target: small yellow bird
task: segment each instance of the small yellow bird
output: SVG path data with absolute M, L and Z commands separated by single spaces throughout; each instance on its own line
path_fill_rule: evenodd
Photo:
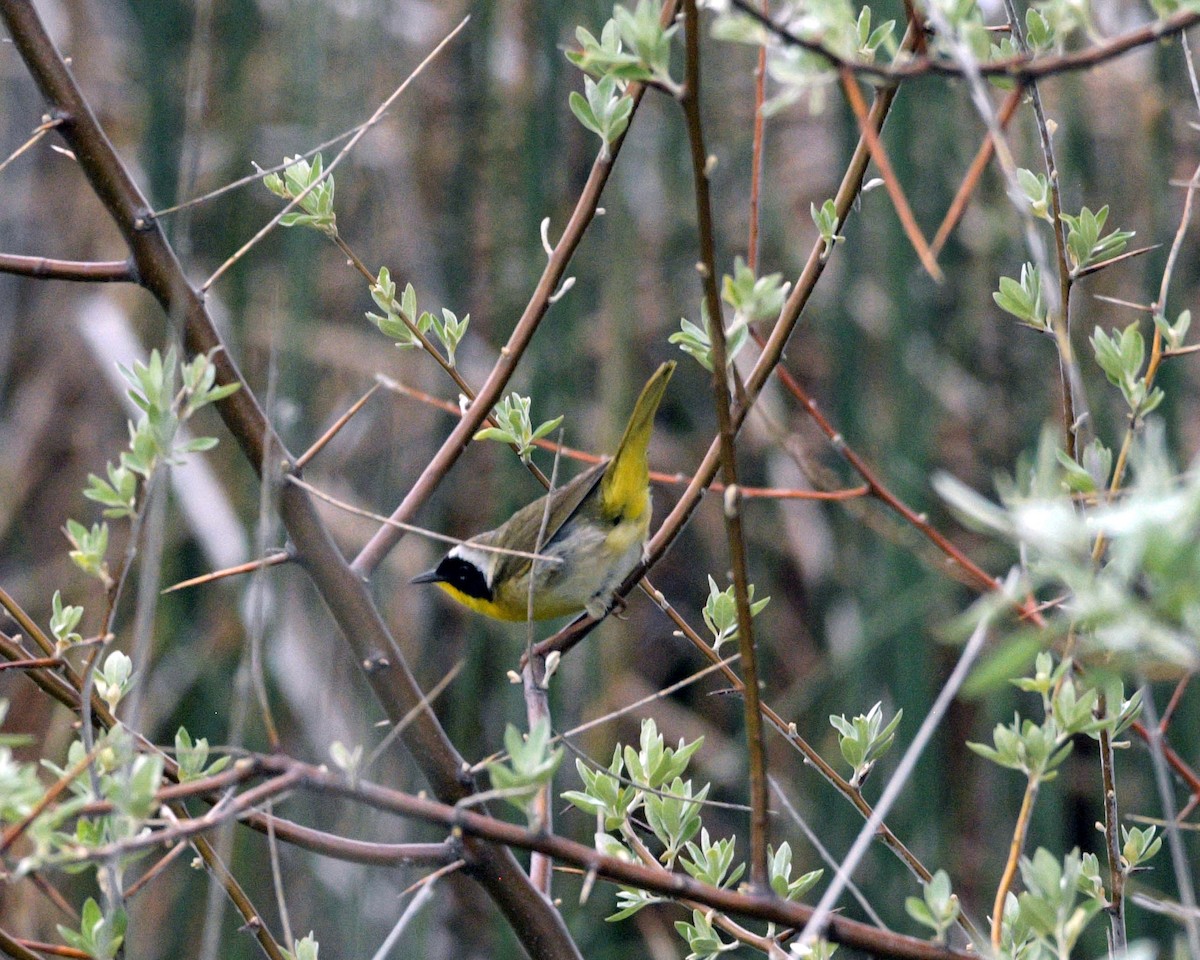
M 496 619 L 522 622 L 529 618 L 530 573 L 535 564 L 530 558 L 480 549 L 475 545 L 540 554 L 555 560 L 537 562 L 533 588 L 533 619 L 540 620 L 575 614 L 585 610 L 597 619 L 605 614 L 612 604 L 614 592 L 641 560 L 652 514 L 647 455 L 654 417 L 675 366 L 674 360 L 661 365 L 643 388 L 614 456 L 513 514 L 505 523 L 452 548 L 435 569 L 415 577 L 412 583 L 435 583 L 459 603 Z M 541 548 L 537 544 L 549 498 L 549 510 Z

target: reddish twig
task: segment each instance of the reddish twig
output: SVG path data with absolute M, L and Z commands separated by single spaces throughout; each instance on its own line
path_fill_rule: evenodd
M 949 237 L 960 221 L 970 198 L 995 152 L 995 141 L 989 132 L 981 144 L 931 244 L 931 252 L 934 257 L 939 255 Z M 997 123 L 1001 130 L 1006 129 L 1023 97 L 1023 87 L 1018 86 L 1009 92 L 997 115 Z
M 840 72 L 840 78 L 845 94 L 858 122 L 860 130 L 870 150 L 874 161 L 881 174 L 897 215 L 906 234 L 927 273 L 939 283 L 944 277 L 918 225 L 877 131 L 870 122 L 867 106 L 852 72 L 844 68 Z
M 376 383 L 340 417 L 335 422 L 315 443 L 296 460 L 296 469 L 301 471 L 324 447 L 362 408 L 381 385 Z
M 281 550 L 266 557 L 205 574 L 175 584 L 161 591 L 163 595 L 231 577 L 253 572 L 257 570 L 290 562 L 294 559 L 287 550 Z

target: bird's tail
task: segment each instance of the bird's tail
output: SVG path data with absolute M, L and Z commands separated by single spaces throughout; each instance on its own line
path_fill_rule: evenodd
M 647 452 L 656 412 L 676 365 L 673 360 L 661 365 L 646 384 L 639 397 L 615 454 L 605 470 L 601 483 L 601 497 L 607 515 L 622 515 L 627 519 L 636 519 L 647 508 L 649 487 Z

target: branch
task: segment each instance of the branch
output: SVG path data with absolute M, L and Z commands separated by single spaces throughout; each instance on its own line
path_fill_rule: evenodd
M 978 69 L 983 76 L 1007 77 L 1024 84 L 1040 77 L 1088 69 L 1135 49 L 1184 31 L 1200 22 L 1200 12 L 1181 10 L 1174 14 L 1085 49 L 1055 56 L 1035 57 L 1024 55 L 980 63 Z M 763 14 L 748 0 L 732 0 L 732 5 L 786 43 L 804 49 L 823 58 L 833 67 L 880 80 L 895 82 L 931 74 L 956 77 L 967 73 L 960 65 L 942 58 L 918 57 L 886 65 L 870 63 L 840 55 L 819 41 L 799 36 Z
M 446 827 L 458 834 L 543 854 L 613 882 L 628 885 L 673 898 L 688 899 L 723 912 L 801 928 L 813 915 L 813 907 L 767 895 L 742 893 L 701 883 L 686 875 L 602 855 L 590 846 L 457 807 L 365 782 L 352 785 L 341 775 L 279 755 L 258 755 L 246 760 L 273 785 L 284 777 L 291 786 L 349 799 L 385 812 Z M 829 939 L 878 956 L 918 960 L 968 960 L 972 956 L 913 937 L 898 934 L 834 915 L 827 929 Z M 171 835 L 211 829 L 214 824 L 202 818 L 182 820 L 171 828 Z M 147 845 L 140 837 L 124 842 L 123 850 Z M 468 871 L 477 872 L 479 864 L 468 861 Z
M 769 832 L 766 762 L 762 718 L 759 705 L 759 679 L 749 599 L 746 552 L 740 514 L 734 428 L 731 413 L 728 360 L 721 302 L 716 279 L 714 231 L 708 181 L 709 163 L 705 149 L 700 109 L 700 63 L 698 10 L 695 0 L 684 0 L 686 70 L 681 103 L 685 116 L 692 164 L 700 259 L 698 267 L 708 316 L 712 350 L 712 386 L 718 426 L 722 477 L 725 486 L 724 515 L 733 579 L 738 625 L 738 638 L 745 684 L 743 699 L 749 767 L 751 808 L 750 855 L 750 882 L 755 889 L 768 888 L 767 855 Z
M 132 260 L 91 262 L 85 261 L 72 261 L 12 254 L 0 254 L 0 272 L 40 279 L 51 279 L 86 282 L 138 282 Z

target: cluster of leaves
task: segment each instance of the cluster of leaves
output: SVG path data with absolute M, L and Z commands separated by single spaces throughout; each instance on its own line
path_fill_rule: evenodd
M 723 644 L 738 639 L 738 625 L 735 593 L 732 585 L 723 591 L 719 589 L 718 585 L 710 574 L 708 580 L 710 592 L 702 612 L 703 621 L 713 636 L 712 648 L 718 652 Z M 748 597 L 751 617 L 756 617 L 770 602 L 770 596 L 754 601 L 755 586 L 751 583 L 748 587 Z
M 158 793 L 163 783 L 164 760 L 161 755 L 137 752 L 133 736 L 119 726 L 98 739 L 90 756 L 80 739 L 70 744 L 64 768 L 44 759 L 40 765 L 68 786 L 63 798 L 41 810 L 47 790 L 38 775 L 38 764 L 16 761 L 10 748 L 28 742 L 28 736 L 0 735 L 0 823 L 24 825 L 24 835 L 30 847 L 12 872 L 15 878 L 52 867 L 74 874 L 93 868 L 100 859 L 100 850 L 145 836 L 159 807 Z M 105 913 L 91 897 L 83 906 L 78 928 L 57 927 L 66 944 L 98 960 L 111 960 L 119 954 L 126 927 L 125 911 L 118 909 Z M 209 763 L 209 744 L 203 739 L 193 742 L 186 729 L 180 728 L 175 739 L 180 782 L 217 774 L 230 760 L 226 756 Z M 127 659 L 116 671 L 108 667 L 96 678 L 97 690 L 104 690 L 104 684 L 126 686 L 130 681 Z M 142 853 L 129 851 L 113 855 L 105 853 L 103 862 L 119 876 Z M 99 800 L 111 803 L 111 813 L 84 813 L 87 805 Z M 4 720 L 8 704 L 0 700 L 0 725 Z
M 333 177 L 324 172 L 322 154 L 317 153 L 311 162 L 299 155 L 283 159 L 286 165 L 282 177 L 276 173 L 265 174 L 262 182 L 273 194 L 289 201 L 299 199 L 300 212 L 288 212 L 280 219 L 280 225 L 286 227 L 300 226 L 313 228 L 333 238 L 338 235 L 334 205 L 335 185 Z
M 60 924 L 56 928 L 69 946 L 96 960 L 113 960 L 120 953 L 127 927 L 128 918 L 125 909 L 118 909 L 110 916 L 105 916 L 94 898 L 88 897 L 81 912 L 79 930 L 74 930 Z
M 405 349 L 422 346 L 422 339 L 431 329 L 445 350 L 448 366 L 455 367 L 456 349 L 464 337 L 470 321 L 470 314 L 465 314 L 461 321 L 453 311 L 443 307 L 440 317 L 430 311 L 418 311 L 416 293 L 412 283 L 407 284 L 400 298 L 396 298 L 396 286 L 387 267 L 381 267 L 375 282 L 369 287 L 372 298 L 383 314 L 367 312 L 366 317 L 386 336 L 394 340 L 396 346 Z
M 1137 660 L 1143 668 L 1152 663 L 1195 669 L 1200 662 L 1196 639 L 1200 634 L 1200 473 L 1192 471 L 1178 477 L 1166 450 L 1161 428 L 1152 420 L 1132 445 L 1129 461 L 1132 479 L 1117 502 L 1076 502 L 1070 491 L 1102 488 L 1112 455 L 1100 444 L 1085 449 L 1083 465 L 1067 467 L 1052 430 L 1043 434 L 1034 462 L 1020 462 L 1016 478 L 999 478 L 1000 504 L 995 504 L 945 474 L 935 478 L 935 486 L 965 523 L 1009 540 L 1021 550 L 1024 563 L 1018 583 L 979 603 L 968 620 L 1005 608 L 1029 593 L 1067 597 L 1065 603 L 1054 605 L 1045 615 L 1052 632 L 1061 635 L 1072 629 L 1083 652 L 1099 649 L 1115 656 L 1119 666 Z M 1107 548 L 1104 563 L 1092 559 L 1098 537 Z M 1015 627 L 1015 641 L 1032 642 L 1023 627 Z
M 381 267 L 369 289 L 373 300 L 383 313 L 366 312 L 366 317 L 385 335 L 392 338 L 401 349 L 423 346 L 424 336 L 432 329 L 446 352 L 448 366 L 454 367 L 456 349 L 464 337 L 470 320 L 469 313 L 460 320 L 453 311 L 443 307 L 440 318 L 435 312 L 418 312 L 416 292 L 410 282 L 400 297 L 396 298 L 396 286 L 387 267 Z M 286 227 L 309 227 L 336 241 L 338 234 L 334 205 L 335 179 L 324 170 L 322 156 L 318 152 L 311 162 L 301 156 L 285 158 L 283 174 L 270 173 L 263 176 L 263 184 L 274 194 L 289 201 L 299 199 L 300 212 L 291 212 L 281 218 L 280 225 Z
M 733 320 L 725 330 L 727 364 L 731 365 L 749 338 L 749 325 L 759 320 L 776 318 L 780 312 L 790 288 L 779 273 L 758 278 L 739 256 L 735 261 L 733 275 L 724 275 L 721 288 L 721 299 L 734 310 Z M 669 342 L 678 344 L 681 350 L 693 357 L 710 373 L 714 367 L 712 352 L 711 321 L 706 303 L 702 301 L 700 306 L 702 322 L 699 326 L 685 318 L 681 318 L 681 330 L 669 336 Z
M 814 203 L 810 205 L 810 213 L 824 246 L 822 256 L 827 258 L 836 243 L 844 241 L 844 236 L 838 234 L 837 231 L 840 225 L 835 203 L 833 199 L 826 199 L 819 209 Z
M 1157 408 L 1165 396 L 1161 389 L 1150 387 L 1147 376 L 1143 371 L 1145 356 L 1145 341 L 1135 321 L 1119 333 L 1108 334 L 1099 328 L 1095 328 L 1091 341 L 1097 363 L 1104 371 L 1109 381 L 1119 388 L 1129 408 L 1131 417 L 1140 418 Z M 1181 322 L 1179 336 L 1180 341 L 1187 325 Z
M 481 428 L 474 436 L 474 440 L 494 440 L 514 446 L 523 462 L 528 462 L 535 443 L 553 432 L 563 421 L 563 416 L 559 416 L 533 427 L 530 413 L 532 400 L 515 392 L 503 399 L 493 410 L 492 417 L 497 426 Z
M 647 843 L 660 847 L 657 858 L 668 870 L 680 866 L 693 878 L 715 887 L 731 887 L 744 875 L 745 863 L 735 863 L 735 838 L 712 839 L 702 823 L 701 809 L 710 789 L 707 783 L 697 789 L 691 780 L 683 779 L 691 758 L 701 745 L 702 739 L 667 747 L 653 720 L 643 720 L 638 748 L 617 746 L 607 769 L 594 769 L 580 759 L 575 762 L 584 789 L 563 793 L 564 800 L 597 819 L 596 847 L 602 853 L 632 862 L 649 862 L 655 855 Z M 738 946 L 737 941 L 724 941 L 718 931 L 720 914 L 696 910 L 690 920 L 676 922 L 676 929 L 690 948 L 690 957 L 705 960 Z M 820 870 L 792 877 L 792 850 L 786 842 L 770 851 L 768 867 L 770 886 L 777 896 L 790 900 L 800 899 L 820 878 Z M 624 920 L 653 903 L 666 899 L 632 887 L 621 887 L 617 899 L 618 910 L 608 920 Z M 644 837 L 634 818 L 639 811 L 652 841 Z
M 973 743 L 967 744 L 974 752 L 1003 767 L 1020 771 L 1032 781 L 1042 782 L 1054 779 L 1058 767 L 1072 750 L 1072 737 L 1082 734 L 1097 740 L 1104 731 L 1114 738 L 1125 731 L 1140 714 L 1142 702 L 1140 690 L 1127 700 L 1119 679 L 1113 678 L 1104 693 L 1109 707 L 1098 717 L 1097 710 L 1102 691 L 1094 686 L 1083 688 L 1073 674 L 1071 660 L 1063 660 L 1055 666 L 1051 653 L 1043 652 L 1036 657 L 1034 675 L 1012 681 L 1019 689 L 1040 695 L 1044 717 L 1039 724 L 1018 715 L 1010 725 L 997 725 L 993 735 L 994 747 Z
M 130 386 L 128 395 L 142 412 L 136 424 L 129 421 L 129 445 L 116 462 L 107 464 L 105 479 L 90 473 L 84 496 L 102 505 L 105 518 L 133 518 L 137 515 L 141 490 L 159 466 L 180 463 L 188 453 L 207 451 L 216 446 L 217 438 L 202 436 L 180 441 L 180 427 L 202 407 L 230 396 L 240 385 L 215 386 L 216 368 L 204 354 L 180 366 L 174 347 L 163 356 L 155 349 L 146 364 L 135 361 L 132 368 L 119 367 Z M 106 558 L 109 537 L 107 523 L 94 524 L 90 529 L 74 520 L 67 520 L 67 537 L 71 544 L 70 557 L 80 569 L 103 582 L 107 590 L 112 584 Z
M 830 716 L 830 722 L 838 734 L 840 752 L 853 771 L 849 784 L 856 789 L 860 787 L 873 769 L 878 760 L 888 752 L 894 742 L 896 730 L 903 714 L 902 709 L 887 723 L 883 723 L 882 704 L 878 702 L 864 715 L 859 715 L 849 721 L 843 716 Z
M 1018 896 L 1010 892 L 1006 899 L 1001 922 L 1000 960 L 1068 960 L 1085 928 L 1107 905 L 1097 857 L 1074 849 L 1060 861 L 1045 849 L 1039 848 L 1032 858 L 1020 858 L 1020 873 L 1025 890 Z
M 209 764 L 210 746 L 206 737 L 194 741 L 187 729 L 181 726 L 176 733 L 174 741 L 179 783 L 214 776 L 226 767 L 231 760 L 227 754 L 219 757 Z
M 581 125 L 601 138 L 603 155 L 607 156 L 610 146 L 625 133 L 633 107 L 633 98 L 626 92 L 629 82 L 652 83 L 676 93 L 678 89 L 670 74 L 671 39 L 678 29 L 677 24 L 663 28 L 660 22 L 658 5 L 649 0 L 640 0 L 633 11 L 619 5 L 614 8 L 613 17 L 603 26 L 599 40 L 583 26 L 577 29 L 576 36 L 580 49 L 566 51 L 567 59 L 584 73 L 585 94 L 574 91 L 569 95 L 569 106 Z
M 1122 254 L 1134 233 L 1130 231 L 1116 230 L 1102 236 L 1109 212 L 1107 205 L 1095 213 L 1085 206 L 1077 215 L 1063 213 L 1059 216 L 1066 229 L 1066 252 L 1071 278 L 1099 269 Z M 1044 332 L 1051 332 L 1053 324 L 1042 289 L 1043 277 L 1036 266 L 1028 262 L 1022 265 L 1019 280 L 1001 276 L 998 291 L 993 293 L 993 299 L 1001 309 L 1013 316 L 1022 324 Z M 1023 168 L 1017 171 L 1017 181 L 1034 216 L 1053 225 L 1051 186 L 1046 176 Z
M 1071 748 L 1071 738 L 1079 734 L 1098 739 L 1103 731 L 1115 739 L 1133 723 L 1142 708 L 1140 691 L 1126 700 L 1119 680 L 1110 678 L 1104 693 L 1105 709 L 1100 709 L 1101 691 L 1095 687 L 1083 687 L 1073 675 L 1071 660 L 1055 663 L 1049 652 L 1037 655 L 1033 675 L 1012 682 L 1022 690 L 1039 695 L 1043 716 L 1040 724 L 1018 715 L 1010 725 L 997 725 L 993 736 L 994 746 L 970 743 L 971 750 L 1003 767 L 1020 771 L 1035 785 L 1054 778 Z M 1002 921 L 1002 958 L 1051 958 L 1066 960 L 1089 921 L 1108 905 L 1097 856 L 1073 850 L 1060 863 L 1054 855 L 1039 847 L 1032 858 L 1022 858 L 1020 869 L 1025 891 L 1007 898 Z M 1130 875 L 1158 852 L 1162 842 L 1153 827 L 1124 829 L 1120 869 Z M 939 902 L 946 902 L 939 887 Z
M 69 781 L 69 797 L 39 814 L 25 831 L 33 849 L 17 865 L 18 876 L 53 865 L 74 873 L 91 868 L 94 851 L 138 836 L 147 829 L 146 821 L 158 810 L 157 793 L 162 783 L 164 763 L 162 756 L 138 753 L 131 735 L 118 726 L 97 741 L 88 774 L 78 775 L 89 755 L 82 741 L 74 740 L 68 751 L 66 768 L 61 768 L 46 759 L 41 764 L 57 778 Z M 111 813 L 82 815 L 80 811 L 87 804 L 98 799 L 110 802 L 113 808 Z M 119 871 L 138 857 L 137 852 L 106 859 Z
M 562 748 L 550 749 L 551 730 L 549 718 L 540 718 L 526 736 L 512 724 L 507 725 L 504 738 L 507 761 L 488 764 L 488 769 L 493 788 L 511 805 L 526 814 L 532 824 L 537 820 L 533 802 L 539 792 L 551 783 L 564 755 Z
M 922 897 L 908 897 L 905 903 L 906 912 L 919 923 L 933 929 L 935 942 L 944 943 L 947 932 L 961 914 L 961 905 L 957 897 L 952 893 L 950 880 L 945 871 L 940 870 L 923 886 Z

